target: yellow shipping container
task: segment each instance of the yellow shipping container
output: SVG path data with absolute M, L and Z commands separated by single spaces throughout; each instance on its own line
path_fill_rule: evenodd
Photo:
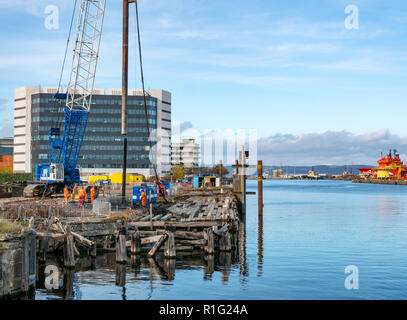
M 101 180 L 105 180 L 109 179 L 109 176 L 103 175 L 88 175 L 90 176 L 86 176 L 87 180 L 88 180 L 90 185 L 96 184 L 95 183 L 96 181 Z
M 139 182 L 139 183 L 143 182 L 143 177 L 140 175 L 138 175 L 126 174 L 126 181 L 129 183 L 135 183 Z M 115 183 L 119 184 L 122 183 L 122 177 L 123 177 L 122 173 L 112 173 L 109 178 L 111 179 L 111 183 Z

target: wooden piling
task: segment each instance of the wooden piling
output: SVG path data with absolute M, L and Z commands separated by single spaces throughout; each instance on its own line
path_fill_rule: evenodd
M 34 229 L 35 225 L 35 219 L 32 215 L 32 217 L 30 217 L 29 222 L 29 227 L 30 229 Z
M 228 232 L 226 232 L 224 236 L 220 237 L 219 242 L 219 250 L 222 251 L 227 252 L 231 251 L 231 238 L 229 230 Z
M 263 172 L 262 168 L 263 168 L 261 159 L 258 162 L 258 213 L 259 217 L 263 215 Z
M 49 246 L 49 236 L 44 236 L 39 242 L 39 261 L 44 262 L 46 261 L 46 254 L 48 250 Z
M 119 234 L 117 238 L 116 247 L 116 262 L 121 263 L 126 263 L 127 261 L 126 241 L 126 236 L 127 235 Z
M 96 258 L 97 254 L 97 247 L 95 242 L 91 247 L 90 254 L 92 258 Z
M 213 229 L 209 228 L 205 230 L 204 236 L 206 241 L 205 252 L 208 254 L 214 254 L 215 250 L 214 237 Z
M 141 249 L 140 232 L 138 231 L 131 233 L 131 254 L 140 254 Z
M 174 235 L 172 232 L 168 232 L 168 236 L 165 244 L 164 255 L 165 259 L 166 258 L 172 259 L 170 258 L 176 258 L 176 253 L 175 244 Z
M 36 274 L 36 251 L 37 239 L 36 241 L 37 234 L 34 230 L 30 229 L 23 233 L 23 254 L 22 265 L 21 288 L 23 292 L 28 292 L 35 286 Z
M 111 248 L 111 244 L 112 240 L 111 239 L 111 235 L 109 235 L 105 237 L 104 246 L 105 249 L 107 249 Z
M 67 229 L 68 236 L 64 239 L 64 247 L 63 251 L 64 257 L 64 266 L 67 268 L 74 268 L 75 266 L 75 258 L 74 239 L 73 237 L 70 233 L 70 226 L 68 226 Z
M 220 188 L 222 188 L 223 184 L 223 165 L 222 160 L 220 160 L 219 165 L 219 181 L 220 179 L 219 184 Z

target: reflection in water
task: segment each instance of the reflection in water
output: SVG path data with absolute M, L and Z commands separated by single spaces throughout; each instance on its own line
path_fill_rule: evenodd
M 74 283 L 75 271 L 72 269 L 64 269 L 63 276 L 63 297 L 65 300 L 69 300 L 73 299 L 74 295 L 73 285 Z
M 261 215 L 259 215 L 258 226 L 258 251 L 257 256 L 258 254 L 258 263 L 257 267 L 258 271 L 258 277 L 261 277 L 263 273 L 263 216 Z
M 140 268 L 141 264 L 140 256 L 138 253 L 137 255 L 133 254 L 131 256 L 131 264 L 134 271 L 134 274 L 137 278 L 137 276 L 140 272 Z
M 215 262 L 214 255 L 212 254 L 210 255 L 206 255 L 204 259 L 205 259 L 206 262 L 204 270 L 204 279 L 207 280 L 211 280 L 212 278 L 212 274 L 214 273 L 215 269 Z
M 229 276 L 231 263 L 231 252 L 220 252 L 219 255 L 219 262 L 222 267 L 222 280 L 223 284 L 227 284 Z
M 246 230 L 245 223 L 241 223 L 238 233 L 239 246 L 230 252 L 217 252 L 212 255 L 207 255 L 200 251 L 186 252 L 177 252 L 177 259 L 165 259 L 162 252 L 157 253 L 152 259 L 144 255 L 129 255 L 127 264 L 115 263 L 115 252 L 99 255 L 95 258 L 83 256 L 77 260 L 75 269 L 65 269 L 59 257 L 52 255 L 47 255 L 46 263 L 38 263 L 36 287 L 37 298 L 55 299 L 82 299 L 82 290 L 86 290 L 85 299 L 89 297 L 87 290 L 94 287 L 110 286 L 112 282 L 121 292 L 114 291 L 116 295 L 120 295 L 123 300 L 135 295 L 144 299 L 154 299 L 154 290 L 162 291 L 161 281 L 171 283 L 175 281 L 177 270 L 189 270 L 194 271 L 202 269 L 204 281 L 212 281 L 215 272 L 221 273 L 221 280 L 224 285 L 229 285 L 231 270 L 240 270 L 241 285 L 245 286 L 248 272 L 246 261 Z M 50 264 L 57 266 L 59 270 L 60 286 L 55 290 L 46 290 L 45 285 L 45 267 Z M 96 299 L 103 299 L 110 298 L 101 292 L 101 296 L 89 296 Z M 134 286 L 141 286 L 145 289 L 134 291 Z M 107 293 L 112 295 L 112 290 Z M 179 281 L 183 281 L 181 276 Z
M 175 277 L 176 260 L 174 259 L 164 259 L 164 263 L 165 271 L 166 272 L 168 281 L 173 281 Z
M 97 270 L 96 269 L 96 259 L 92 257 L 91 260 L 91 265 L 90 269 L 93 271 Z
M 125 287 L 126 283 L 126 264 L 118 264 L 120 263 L 116 264 L 116 286 Z
M 37 293 L 44 298 L 81 299 L 83 286 L 89 287 L 109 285 L 112 276 L 115 286 L 122 288 L 120 294 L 123 300 L 128 299 L 129 289 L 136 284 L 148 282 L 147 291 L 143 293 L 137 292 L 146 299 L 153 299 L 153 291 L 160 287 L 159 282 L 174 282 L 176 270 L 196 270 L 200 268 L 203 272 L 203 280 L 212 281 L 212 277 L 215 272 L 220 272 L 222 284 L 228 285 L 231 270 L 239 265 L 244 274 L 247 270 L 245 264 L 240 263 L 241 256 L 245 257 L 245 251 L 243 247 L 239 250 L 233 250 L 229 252 L 218 252 L 213 255 L 206 255 L 200 252 L 179 253 L 176 259 L 166 259 L 161 252 L 152 258 L 138 255 L 131 255 L 128 259 L 129 264 L 120 264 L 115 262 L 115 253 L 106 253 L 95 258 L 85 257 L 77 259 L 76 269 L 65 269 L 53 255 L 48 256 L 46 264 L 38 264 L 38 271 L 36 285 Z M 47 264 L 58 265 L 60 273 L 60 288 L 56 290 L 46 290 L 45 285 L 45 268 Z M 103 299 L 107 297 L 94 297 Z M 130 293 L 134 294 L 133 288 Z
M 127 300 L 126 297 L 126 264 L 121 263 L 117 263 L 116 266 L 116 286 L 118 286 L 122 288 L 122 298 L 123 300 Z
M 246 219 L 244 216 L 240 221 L 238 233 L 239 231 L 239 254 L 240 268 L 241 280 L 241 284 L 244 288 L 246 285 L 246 279 L 248 276 L 248 270 L 246 258 Z
M 403 212 L 402 211 L 400 201 L 401 200 L 397 197 L 383 196 L 378 196 L 377 198 L 378 202 L 378 206 L 381 216 L 386 217 L 384 216 L 394 215 L 398 215 Z

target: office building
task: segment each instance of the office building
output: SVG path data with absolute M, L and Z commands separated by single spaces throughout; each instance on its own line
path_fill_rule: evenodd
M 147 176 L 153 174 L 152 158 L 156 164 L 159 175 L 165 175 L 170 169 L 171 103 L 171 93 L 163 90 L 150 90 L 147 97 L 148 119 L 150 131 L 151 150 L 147 129 L 143 96 L 141 90 L 129 90 L 127 117 L 127 129 L 128 147 L 127 172 L 143 174 Z M 47 163 L 51 161 L 49 142 L 49 129 L 54 128 L 60 128 L 63 132 L 64 124 L 64 114 L 65 100 L 57 101 L 53 97 L 58 88 L 33 86 L 15 88 L 14 129 L 14 172 L 33 172 L 33 168 L 40 163 Z M 94 89 L 91 108 L 80 154 L 78 164 L 82 175 L 118 173 L 122 172 L 123 156 L 123 137 L 121 133 L 121 89 Z
M 196 143 L 194 139 L 183 139 L 181 143 L 171 143 L 171 166 L 179 165 L 185 168 L 191 168 L 198 167 L 200 162 L 200 146 Z

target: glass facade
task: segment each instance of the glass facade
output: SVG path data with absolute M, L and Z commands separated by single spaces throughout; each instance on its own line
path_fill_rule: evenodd
M 0 156 L 13 156 L 13 148 L 11 147 L 4 147 L 0 146 Z
M 121 168 L 123 160 L 123 138 L 121 134 L 121 96 L 115 95 L 94 95 L 78 163 L 81 168 Z M 52 94 L 39 93 L 32 95 L 32 124 L 31 128 L 32 144 L 32 168 L 39 164 L 51 161 L 49 142 L 49 128 L 60 128 L 63 132 L 64 124 L 64 111 L 65 101 L 55 101 Z M 143 96 L 128 96 L 127 128 L 128 148 L 127 168 L 150 168 L 149 152 L 150 148 L 148 137 Z M 157 123 L 157 98 L 147 96 L 148 118 L 150 130 L 156 129 Z

